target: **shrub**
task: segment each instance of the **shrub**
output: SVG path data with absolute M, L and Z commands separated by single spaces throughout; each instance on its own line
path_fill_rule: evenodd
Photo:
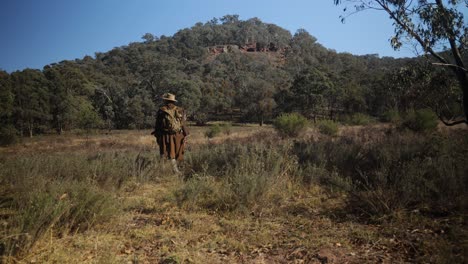
M 205 126 L 208 121 L 208 115 L 206 113 L 202 112 L 198 112 L 193 115 L 193 119 L 195 122 L 197 126 Z
M 13 144 L 18 142 L 18 132 L 13 126 L 9 125 L 8 125 L 0 128 L 0 146 L 4 146 Z
M 289 113 L 287 114 L 283 114 L 275 119 L 273 123 L 273 124 L 275 128 L 279 133 L 282 137 L 294 137 L 298 136 L 301 132 L 305 130 L 308 125 L 308 120 L 304 117 L 301 115 L 297 113 Z
M 221 129 L 224 134 L 229 135 L 231 134 L 232 126 L 233 125 L 229 122 L 225 122 L 227 123 L 222 123 L 221 125 Z
M 254 205 L 262 202 L 271 188 L 280 179 L 277 175 L 283 175 L 295 166 L 294 159 L 289 155 L 282 155 L 288 151 L 272 143 L 257 142 L 253 144 L 242 144 L 230 142 L 214 146 L 203 146 L 195 153 L 187 155 L 187 167 L 192 171 L 184 185 L 175 190 L 174 194 L 180 206 L 195 207 L 218 211 L 230 211 L 245 208 L 250 208 Z
M 361 113 L 357 113 L 350 116 L 346 116 L 343 120 L 344 123 L 350 125 L 367 125 L 373 122 L 374 121 L 373 118 L 365 114 Z
M 420 110 L 412 111 L 408 112 L 403 121 L 402 126 L 416 132 L 427 132 L 432 131 L 436 129 L 438 124 L 438 118 L 436 114 L 432 110 L 428 109 L 418 109 Z
M 46 178 L 39 176 L 34 179 L 35 184 L 26 184 L 27 179 L 16 179 L 22 183 L 13 185 L 10 190 L 3 190 L 2 196 L 11 202 L 7 204 L 1 204 L 0 207 L 17 212 L 8 219 L 9 224 L 3 235 L 9 239 L 2 241 L 4 251 L 3 255 L 16 255 L 26 252 L 49 231 L 55 234 L 63 235 L 70 232 L 84 231 L 91 227 L 98 222 L 104 221 L 114 214 L 116 208 L 114 199 L 110 193 L 99 188 L 89 182 L 68 181 L 64 179 L 51 181 Z
M 335 136 L 336 135 L 338 131 L 338 127 L 337 123 L 331 120 L 322 120 L 316 123 L 320 133 L 331 136 Z
M 321 179 L 325 186 L 338 186 L 349 195 L 349 205 L 353 210 L 357 210 L 370 216 L 377 216 L 391 213 L 399 209 L 417 209 L 422 208 L 435 212 L 466 211 L 466 190 L 468 164 L 464 161 L 464 153 L 468 145 L 468 139 L 461 137 L 434 137 L 415 135 L 410 133 L 393 135 L 367 145 L 363 145 L 357 139 L 345 138 L 316 141 L 298 142 L 294 145 L 294 152 L 298 156 L 299 162 L 304 168 L 314 167 L 327 169 L 329 173 L 321 173 Z
M 387 122 L 396 124 L 400 122 L 401 120 L 400 113 L 396 110 L 387 110 L 386 113 L 385 111 L 381 117 L 381 121 L 383 122 Z
M 220 134 L 222 130 L 221 126 L 217 124 L 210 126 L 208 130 L 205 132 L 205 136 L 208 138 L 212 138 Z
M 118 203 L 114 197 L 114 191 L 122 186 L 123 182 L 133 179 L 139 181 L 146 181 L 154 177 L 160 170 L 154 170 L 155 155 L 149 152 L 131 153 L 118 152 L 89 154 L 75 153 L 70 155 L 52 154 L 48 155 L 0 157 L 0 212 L 10 212 L 0 216 L 8 225 L 0 230 L 0 237 L 5 237 L 0 242 L 0 256 L 16 256 L 28 251 L 32 246 L 46 234 L 63 235 L 69 232 L 77 232 L 84 231 L 107 219 L 118 211 Z

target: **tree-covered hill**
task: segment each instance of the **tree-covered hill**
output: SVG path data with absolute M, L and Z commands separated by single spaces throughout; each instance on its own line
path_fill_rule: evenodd
M 336 118 L 353 113 L 362 113 L 378 117 L 388 110 L 405 111 L 415 108 L 440 106 L 442 98 L 457 98 L 458 94 L 450 76 L 444 69 L 434 69 L 424 57 L 413 59 L 397 59 L 375 55 L 356 56 L 348 53 L 338 53 L 323 46 L 307 31 L 300 29 L 293 34 L 277 25 L 265 23 L 256 18 L 241 21 L 237 15 L 227 15 L 223 17 L 180 30 L 172 36 L 158 36 L 148 33 L 142 37 L 142 41 L 72 61 L 64 61 L 45 66 L 43 70 L 28 69 L 11 73 L 0 72 L 0 122 L 4 131 L 17 131 L 22 135 L 32 135 L 53 130 L 59 132 L 76 128 L 86 129 L 99 127 L 108 129 L 147 128 L 153 125 L 155 112 L 160 102 L 160 94 L 167 92 L 175 93 L 180 104 L 186 108 L 190 119 L 200 123 L 220 118 L 263 123 L 281 112 L 298 111 L 311 118 L 320 117 Z M 434 94 L 430 89 L 435 86 L 446 86 L 447 95 Z M 457 111 L 455 105 L 449 110 Z

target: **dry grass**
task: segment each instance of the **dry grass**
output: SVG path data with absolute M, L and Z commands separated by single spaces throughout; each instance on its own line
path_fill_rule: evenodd
M 61 135 L 47 135 L 37 136 L 33 138 L 25 138 L 18 144 L 8 147 L 0 147 L 0 154 L 16 154 L 39 153 L 75 152 L 92 151 L 90 152 L 121 150 L 149 150 L 157 148 L 154 136 L 150 135 L 151 130 L 122 130 L 118 131 L 102 132 L 90 135 L 82 134 L 78 135 L 72 132 Z M 227 140 L 238 140 L 247 138 L 261 131 L 274 132 L 272 127 L 266 125 L 260 128 L 256 125 L 246 124 L 247 125 L 231 126 L 231 134 L 221 134 L 212 139 L 206 139 L 205 133 L 209 126 L 203 127 L 192 126 L 190 129 L 191 134 L 189 140 L 189 145 L 196 147 L 197 145 L 210 143 L 213 144 L 219 144 Z
M 417 262 L 447 263 L 462 259 L 466 245 L 453 246 L 454 241 L 466 242 L 466 216 L 427 217 L 417 212 L 395 212 L 391 219 L 370 223 L 347 211 L 346 193 L 332 191 L 315 183 L 305 184 L 293 175 L 294 169 L 282 169 L 280 175 L 274 175 L 277 180 L 255 201 L 248 206 L 237 210 L 214 210 L 178 200 L 177 193 L 191 182 L 172 174 L 166 164 L 152 163 L 151 171 L 144 180 L 134 177 L 127 179 L 115 193 L 115 198 L 121 209 L 114 217 L 83 232 L 67 233 L 60 236 L 51 231 L 42 237 L 29 251 L 16 259 L 5 259 L 4 262 L 21 263 L 394 263 Z M 19 145 L 0 149 L 0 165 L 3 159 L 13 159 L 25 156 L 50 155 L 86 155 L 92 157 L 97 153 L 125 153 L 150 155 L 157 147 L 149 131 L 115 131 L 110 134 L 45 136 L 25 140 Z M 204 135 L 208 127 L 191 127 L 190 151 L 196 153 L 232 142 L 240 142 L 241 146 L 267 139 L 267 146 L 292 144 L 287 140 L 280 140 L 270 126 L 232 126 L 230 135 L 222 134 L 209 140 Z M 389 126 L 376 125 L 371 127 L 340 127 L 339 136 L 358 138 L 363 144 L 388 136 Z M 318 140 L 325 137 L 312 128 L 305 133 L 305 138 Z M 192 177 L 211 177 L 196 170 Z M 284 161 L 285 166 L 294 166 L 294 159 Z M 226 184 L 220 177 L 215 184 Z

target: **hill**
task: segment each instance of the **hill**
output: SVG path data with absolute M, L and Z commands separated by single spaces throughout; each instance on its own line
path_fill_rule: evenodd
M 425 58 L 409 59 L 380 58 L 375 54 L 360 56 L 344 53 L 338 53 L 323 46 L 307 31 L 300 29 L 293 35 L 288 31 L 276 25 L 263 22 L 257 18 L 240 20 L 237 15 L 227 15 L 222 18 L 196 24 L 190 28 L 182 29 L 172 36 L 158 36 L 148 33 L 142 37 L 142 41 L 72 61 L 64 61 L 45 66 L 43 70 L 28 69 L 11 73 L 0 72 L 1 91 L 0 123 L 10 132 L 17 130 L 23 136 L 55 130 L 59 133 L 76 128 L 87 129 L 100 127 L 109 129 L 148 128 L 152 126 L 160 95 L 165 92 L 175 93 L 180 104 L 187 109 L 190 119 L 200 123 L 228 116 L 233 121 L 252 121 L 262 123 L 283 112 L 298 111 L 309 117 L 328 117 L 333 119 L 358 112 L 378 117 L 392 108 L 401 111 L 423 106 L 439 104 L 439 96 L 427 95 L 430 85 L 454 86 L 449 80 L 436 83 L 432 80 L 448 74 L 443 70 L 428 70 Z M 403 88 L 415 86 L 404 93 L 399 93 Z

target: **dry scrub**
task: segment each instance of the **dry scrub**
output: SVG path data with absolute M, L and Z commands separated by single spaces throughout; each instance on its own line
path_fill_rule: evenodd
M 0 249 L 5 263 L 127 263 L 377 263 L 429 262 L 434 263 L 463 263 L 466 259 L 466 186 L 468 171 L 466 163 L 468 144 L 465 131 L 453 131 L 421 136 L 409 132 L 401 133 L 386 126 L 342 128 L 338 137 L 321 136 L 313 128 L 298 140 L 281 139 L 270 127 L 232 126 L 230 132 L 208 139 L 204 135 L 207 128 L 193 128 L 182 176 L 173 175 L 168 164 L 157 157 L 153 140 L 145 130 L 87 136 L 46 136 L 1 150 L 0 161 Z

